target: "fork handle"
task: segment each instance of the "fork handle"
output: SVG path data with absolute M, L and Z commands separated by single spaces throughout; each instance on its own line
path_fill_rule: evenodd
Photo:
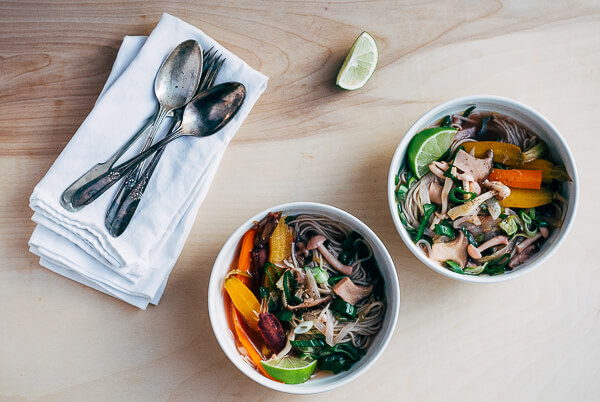
M 109 188 L 117 182 L 124 176 L 132 170 L 136 168 L 139 164 L 170 142 L 186 134 L 180 131 L 170 136 L 163 139 L 148 149 L 118 166 L 109 170 L 103 174 L 80 187 L 72 196 L 71 203 L 74 208 L 78 209 L 90 203 L 99 197 Z
M 111 205 L 107 213 L 105 220 L 105 225 L 112 237 L 116 237 L 120 236 L 128 226 L 135 213 L 152 175 L 166 147 L 164 147 L 157 151 L 150 163 L 147 165 L 134 188 L 127 192 L 122 194 L 119 200 L 115 200 Z

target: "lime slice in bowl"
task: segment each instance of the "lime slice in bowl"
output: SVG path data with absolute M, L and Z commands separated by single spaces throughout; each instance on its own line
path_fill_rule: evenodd
M 354 90 L 362 88 L 370 78 L 375 70 L 378 59 L 378 50 L 374 39 L 368 32 L 362 32 L 354 43 L 347 56 L 337 76 L 336 85 L 343 89 L 350 90 Z
M 278 360 L 274 360 L 262 361 L 261 364 L 267 373 L 275 379 L 287 384 L 298 384 L 303 383 L 308 380 L 315 370 L 317 364 L 317 360 L 304 360 L 290 355 Z
M 457 129 L 448 127 L 435 127 L 425 129 L 415 135 L 412 139 L 407 150 L 407 158 L 408 166 L 419 179 L 429 172 L 429 164 L 440 159 L 449 149 L 457 132 Z

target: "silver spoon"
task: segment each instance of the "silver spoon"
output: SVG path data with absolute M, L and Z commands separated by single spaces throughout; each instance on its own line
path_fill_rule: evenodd
M 158 150 L 170 142 L 185 136 L 204 137 L 214 134 L 229 122 L 235 115 L 243 103 L 246 91 L 242 83 L 235 82 L 228 82 L 216 86 L 196 96 L 184 109 L 181 126 L 168 136 L 145 151 L 116 167 L 109 170 L 99 177 L 83 186 L 74 193 L 71 201 L 74 208 L 80 208 L 90 203 L 97 198 L 125 175 Z M 139 202 L 139 199 L 131 201 Z
M 73 205 L 72 198 L 75 193 L 83 185 L 105 174 L 137 139 L 150 127 L 151 131 L 142 150 L 147 149 L 152 143 L 157 130 L 165 116 L 173 110 L 181 107 L 190 102 L 196 91 L 199 82 L 203 57 L 199 44 L 194 40 L 187 40 L 176 47 L 163 62 L 157 73 L 154 84 L 154 92 L 160 106 L 143 128 L 139 131 L 107 161 L 96 165 L 68 187 L 61 196 L 61 206 L 74 213 L 81 208 Z
M 145 191 L 152 175 L 166 147 L 161 147 L 154 155 L 146 165 L 141 173 L 137 182 L 132 186 L 127 186 L 122 183 L 113 200 L 109 205 L 105 217 L 105 226 L 110 234 L 114 237 L 120 236 L 128 226 Z M 209 52 L 204 58 L 203 62 L 204 64 L 201 81 L 198 89 L 198 93 L 203 92 L 212 87 L 215 80 L 225 60 L 216 52 L 212 53 Z M 176 116 L 171 123 L 170 132 L 175 131 L 180 123 L 183 116 L 183 109 L 176 110 Z

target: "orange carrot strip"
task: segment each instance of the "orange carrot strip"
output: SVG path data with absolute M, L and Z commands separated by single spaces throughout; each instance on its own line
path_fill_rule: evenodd
M 512 169 L 508 170 L 502 169 L 493 169 L 489 175 L 487 180 L 494 181 L 498 181 L 510 187 L 529 189 L 540 189 L 542 181 L 542 170 L 528 170 Z
M 252 250 L 254 246 L 254 238 L 256 233 L 256 229 L 249 229 L 245 234 L 242 240 L 242 244 L 240 250 L 238 266 L 238 270 L 242 272 L 250 273 Z M 245 276 L 239 275 L 240 280 L 247 286 L 251 286 L 250 285 L 251 278 Z
M 263 359 L 262 355 L 252 342 L 250 340 L 245 330 L 242 325 L 239 315 L 239 313 L 234 306 L 230 306 L 232 314 L 232 320 L 238 340 L 260 372 L 267 377 L 275 381 L 277 381 L 268 374 L 260 363 Z

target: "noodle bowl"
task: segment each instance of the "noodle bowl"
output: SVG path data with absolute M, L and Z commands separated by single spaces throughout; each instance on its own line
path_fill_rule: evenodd
M 370 229 L 357 219 L 341 210 L 321 204 L 307 203 L 295 203 L 275 207 L 257 215 L 241 226 L 227 241 L 216 260 L 209 285 L 209 310 L 212 326 L 218 341 L 225 353 L 236 366 L 252 379 L 270 388 L 293 393 L 313 393 L 333 389 L 355 378 L 367 369 L 382 352 L 390 338 L 395 324 L 399 306 L 399 292 L 394 266 L 382 243 Z M 318 234 L 328 238 L 327 248 L 336 256 L 352 266 L 352 273 L 345 279 L 357 286 L 367 286 L 375 284 L 371 293 L 354 304 L 356 318 L 340 317 L 339 312 L 332 305 L 338 297 L 334 290 L 336 277 L 343 276 L 328 262 L 326 256 L 314 249 L 312 255 L 305 256 L 302 250 L 296 249 L 286 258 L 273 264 L 281 272 L 288 272 L 292 275 L 306 275 L 296 282 L 305 284 L 293 290 L 293 294 L 282 290 L 283 274 L 278 279 L 279 308 L 271 310 L 279 318 L 282 305 L 288 304 L 295 317 L 281 323 L 286 337 L 286 346 L 275 354 L 273 350 L 266 351 L 258 344 L 265 359 L 281 359 L 284 355 L 317 360 L 319 348 L 300 349 L 289 345 L 290 340 L 322 339 L 326 355 L 335 350 L 329 345 L 350 345 L 341 347 L 352 353 L 357 350 L 360 356 L 348 369 L 339 371 L 335 374 L 328 370 L 321 370 L 326 375 L 314 375 L 307 381 L 301 384 L 285 384 L 269 378 L 260 371 L 250 356 L 241 349 L 236 329 L 228 318 L 228 290 L 228 279 L 239 274 L 232 262 L 237 260 L 243 250 L 240 244 L 250 229 L 255 228 L 272 212 L 282 211 L 281 219 L 288 217 L 286 225 L 297 235 L 295 245 L 306 243 Z M 320 280 L 311 286 L 312 271 L 317 272 L 321 266 L 333 282 Z M 312 298 L 329 298 L 325 303 L 309 308 L 303 308 L 301 303 Z M 262 302 L 261 311 L 268 311 L 266 299 Z M 349 261 L 339 254 L 351 254 Z M 294 296 L 301 299 L 290 302 Z

